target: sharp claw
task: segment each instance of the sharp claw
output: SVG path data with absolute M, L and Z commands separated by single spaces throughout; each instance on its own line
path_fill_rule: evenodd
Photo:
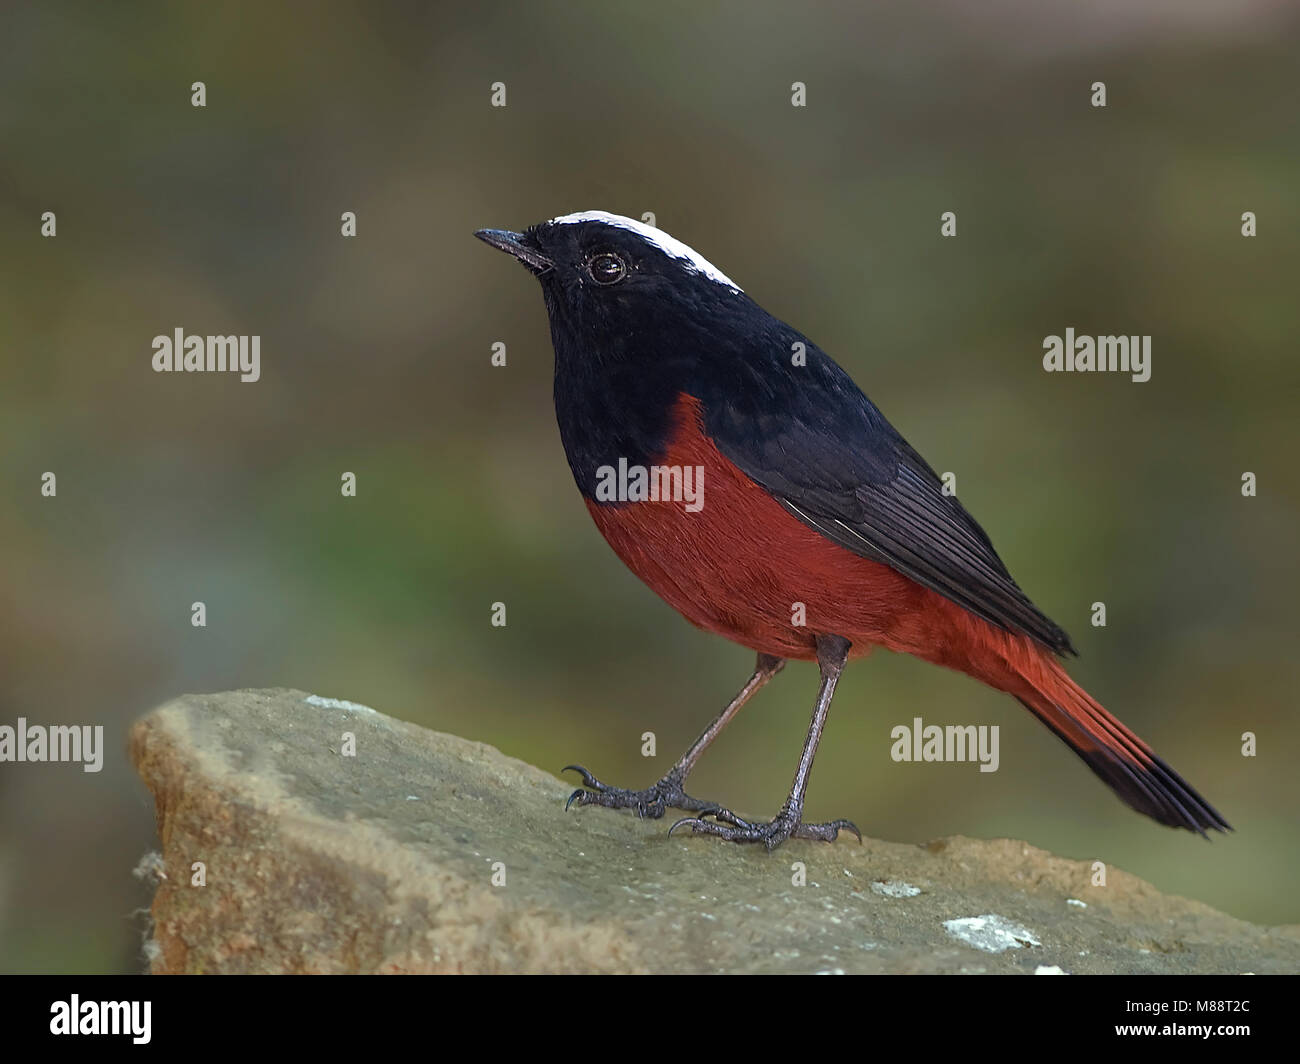
M 587 793 L 584 789 L 580 788 L 572 792 L 572 793 L 567 800 L 565 806 L 565 812 L 567 812 L 574 801 Z
M 585 787 L 595 791 L 605 791 L 610 789 L 584 767 L 573 765 L 566 768 L 580 773 Z
M 703 821 L 699 818 L 695 817 L 681 818 L 673 824 L 668 830 L 667 834 L 670 838 L 676 830 L 685 825 L 690 825 L 693 832 L 697 825 L 702 825 Z

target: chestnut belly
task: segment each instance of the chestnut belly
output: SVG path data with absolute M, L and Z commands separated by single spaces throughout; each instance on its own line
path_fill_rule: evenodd
M 818 633 L 841 635 L 853 643 L 851 655 L 862 655 L 875 643 L 950 665 L 942 648 L 954 638 L 953 622 L 975 617 L 889 567 L 854 554 L 799 521 L 721 453 L 701 429 L 696 400 L 686 396 L 679 405 L 677 428 L 656 465 L 703 471 L 693 503 L 682 499 L 610 502 L 585 500 L 598 529 L 621 559 L 647 585 L 694 624 L 760 652 L 785 658 L 816 659 L 815 638 Z

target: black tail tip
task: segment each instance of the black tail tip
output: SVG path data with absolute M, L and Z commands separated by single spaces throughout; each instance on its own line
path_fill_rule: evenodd
M 1152 755 L 1149 766 L 1123 758 L 1109 751 L 1090 751 L 1082 755 L 1089 765 L 1117 794 L 1130 807 L 1164 825 L 1188 830 L 1210 840 L 1209 831 L 1230 832 L 1234 830 L 1222 815 L 1160 758 Z

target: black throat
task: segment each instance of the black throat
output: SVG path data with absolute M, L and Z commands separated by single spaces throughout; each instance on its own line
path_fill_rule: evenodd
M 552 314 L 552 338 L 555 354 L 554 398 L 557 421 L 566 457 L 583 498 L 594 499 L 598 470 L 603 466 L 617 467 L 621 458 L 631 465 L 651 466 L 664 454 L 674 428 L 674 410 L 682 393 L 691 391 L 694 368 L 690 356 L 673 349 L 673 340 L 648 322 L 631 323 L 617 334 L 587 335 Z

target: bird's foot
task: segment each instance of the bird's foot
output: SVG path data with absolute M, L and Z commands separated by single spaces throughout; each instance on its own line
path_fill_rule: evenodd
M 641 818 L 661 819 L 668 807 L 707 815 L 723 811 L 718 804 L 698 799 L 684 793 L 681 779 L 672 772 L 644 790 L 630 790 L 608 786 L 597 779 L 582 766 L 570 765 L 561 771 L 576 771 L 583 779 L 584 787 L 574 791 L 567 800 L 565 810 L 574 805 L 597 805 L 616 809 L 627 808 L 634 809 Z
M 684 818 L 671 825 L 669 836 L 679 828 L 689 827 L 693 834 L 708 834 L 739 843 L 762 843 L 769 852 L 789 838 L 805 839 L 830 842 L 835 840 L 842 829 L 851 832 L 862 843 L 861 832 L 850 820 L 844 819 L 818 824 L 806 824 L 801 821 L 799 812 L 787 806 L 769 823 L 751 823 L 722 808 L 707 813 L 715 819 L 709 820 L 698 817 Z

